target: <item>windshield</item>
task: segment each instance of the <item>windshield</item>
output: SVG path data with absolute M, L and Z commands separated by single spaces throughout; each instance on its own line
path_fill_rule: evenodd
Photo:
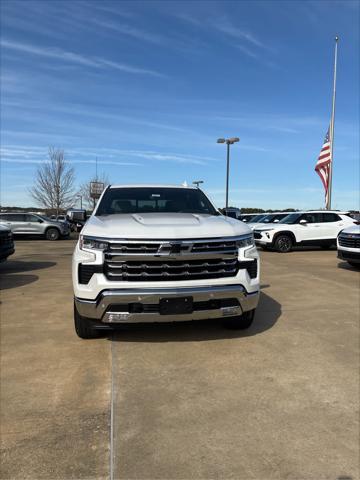
M 276 217 L 276 215 L 269 215 L 265 216 L 262 220 L 262 222 L 267 223 L 271 223 Z
M 297 223 L 297 221 L 301 215 L 300 213 L 293 213 L 286 216 L 286 217 L 279 221 L 281 222 L 278 223 L 285 224 L 293 224 Z
M 257 223 L 263 220 L 267 215 L 261 214 L 262 215 L 257 215 L 251 219 L 251 223 Z
M 262 222 L 267 223 L 272 223 L 277 220 L 279 221 L 289 215 L 287 214 L 273 214 L 266 216 L 262 221 Z
M 198 189 L 172 188 L 160 187 L 135 187 L 133 188 L 111 188 L 106 191 L 102 199 L 96 212 L 96 216 L 115 214 L 154 213 L 194 213 L 212 215 L 221 215 L 213 206 L 202 191 Z

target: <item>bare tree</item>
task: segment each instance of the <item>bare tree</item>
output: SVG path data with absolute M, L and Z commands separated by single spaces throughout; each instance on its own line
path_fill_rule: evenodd
M 74 183 L 75 173 L 74 168 L 69 166 L 66 162 L 63 150 L 50 147 L 48 154 L 48 160 L 37 169 L 34 186 L 30 190 L 30 194 L 37 203 L 45 208 L 55 210 L 58 216 L 60 210 L 65 209 L 73 205 L 74 197 Z
M 109 184 L 109 180 L 107 175 L 103 173 L 99 174 L 96 174 L 91 178 L 87 181 L 81 184 L 77 194 L 79 196 L 81 196 L 82 200 L 82 204 L 84 208 L 92 209 L 95 207 L 95 203 L 93 198 L 91 198 L 90 193 L 90 183 L 93 182 L 99 182 L 104 183 L 105 188 Z

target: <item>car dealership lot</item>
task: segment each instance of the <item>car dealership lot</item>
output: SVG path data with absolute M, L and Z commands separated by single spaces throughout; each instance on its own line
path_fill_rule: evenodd
M 1 287 L 1 352 L 2 478 L 33 479 L 110 478 L 133 479 L 231 479 L 335 479 L 342 476 L 358 478 L 358 459 L 359 281 L 359 272 L 337 259 L 335 250 L 298 250 L 289 254 L 262 251 L 262 297 L 253 327 L 245 332 L 224 330 L 215 321 L 125 327 L 115 335 L 89 341 L 80 340 L 74 335 L 72 315 L 71 256 L 75 241 L 18 240 L 16 252 L 7 263 L 0 265 Z

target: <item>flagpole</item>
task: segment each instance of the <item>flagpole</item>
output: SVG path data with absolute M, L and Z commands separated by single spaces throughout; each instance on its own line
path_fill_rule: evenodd
M 335 111 L 336 89 L 337 65 L 337 53 L 339 36 L 335 36 L 335 46 L 334 67 L 333 88 L 332 109 L 331 120 L 330 137 L 331 143 L 330 141 L 331 153 L 331 159 L 329 179 L 329 184 L 328 199 L 326 207 L 329 211 L 331 209 L 332 193 L 333 166 L 334 158 L 333 152 L 334 140 Z

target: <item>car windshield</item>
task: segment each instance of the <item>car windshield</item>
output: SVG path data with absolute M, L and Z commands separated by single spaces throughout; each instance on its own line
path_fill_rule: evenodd
M 249 222 L 253 221 L 251 220 L 257 215 L 241 215 L 240 218 L 241 221 Z
M 285 224 L 293 224 L 297 223 L 297 221 L 301 215 L 301 213 L 293 213 L 286 216 L 286 217 L 279 221 L 281 222 L 278 223 Z
M 198 189 L 155 187 L 134 187 L 132 188 L 110 188 L 104 193 L 96 212 L 96 216 L 116 214 L 151 213 L 192 213 L 212 215 L 216 216 L 220 214 L 210 202 L 202 191 Z
M 271 223 L 276 217 L 276 215 L 268 215 L 262 219 L 262 222 L 267 223 Z
M 262 215 L 257 215 L 251 219 L 251 223 L 257 223 L 263 220 L 267 215 L 261 214 Z

